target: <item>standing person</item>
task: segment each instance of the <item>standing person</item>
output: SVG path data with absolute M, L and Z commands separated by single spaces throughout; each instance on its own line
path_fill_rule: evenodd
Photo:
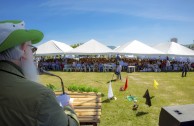
M 167 60 L 166 63 L 166 70 L 169 71 L 171 70 L 171 64 L 169 60 Z
M 37 82 L 37 73 L 36 68 L 33 62 L 33 52 L 37 49 L 31 45 L 37 43 L 43 39 L 43 33 L 37 30 L 26 30 L 24 26 L 24 21 L 19 21 L 9 20 L 7 21 L 0 21 L 0 83 L 0 126 L 79 126 L 79 122 L 75 113 L 69 104 L 65 106 L 61 107 L 58 102 L 54 93 L 49 89 L 42 85 Z
M 186 77 L 187 73 L 189 70 L 189 66 L 187 62 L 186 61 L 183 65 L 182 70 L 182 77 Z
M 122 68 L 120 64 L 119 63 L 118 61 L 116 64 L 116 69 L 115 73 L 117 76 L 117 80 L 120 79 L 121 80 L 122 79 L 121 76 L 121 72 Z

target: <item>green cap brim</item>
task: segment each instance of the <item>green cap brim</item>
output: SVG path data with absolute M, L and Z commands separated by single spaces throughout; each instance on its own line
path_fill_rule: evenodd
M 43 39 L 44 36 L 43 33 L 37 30 L 29 30 L 19 29 L 21 30 L 16 30 L 11 33 L 4 41 L 0 46 L 0 52 L 4 51 L 8 49 L 19 45 L 28 41 L 31 41 L 33 45 L 34 44 L 35 44 L 39 42 Z

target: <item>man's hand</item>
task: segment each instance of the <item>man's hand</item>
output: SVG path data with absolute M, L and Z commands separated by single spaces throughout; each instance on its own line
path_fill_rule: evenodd
M 70 96 L 66 94 L 62 94 L 64 95 L 60 95 L 56 97 L 61 107 L 67 106 L 70 105 Z
M 72 105 L 74 99 L 72 98 L 70 98 L 69 102 L 69 106 L 74 109 L 73 103 Z

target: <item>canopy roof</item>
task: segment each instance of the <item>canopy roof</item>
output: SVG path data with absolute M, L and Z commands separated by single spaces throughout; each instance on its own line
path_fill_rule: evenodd
M 93 39 L 92 39 L 88 41 L 74 49 L 68 52 L 70 54 L 85 55 L 97 54 L 95 55 L 99 54 L 108 54 L 112 52 L 113 52 L 113 50 L 109 48 L 105 45 Z
M 131 42 L 128 42 L 122 45 L 114 50 L 115 53 L 124 54 L 133 54 L 148 55 L 153 55 L 164 54 L 164 53 L 147 45 L 139 41 L 135 40 Z
M 69 51 L 73 49 L 72 47 L 62 42 L 59 42 L 54 40 L 50 40 L 50 41 L 44 43 L 38 46 L 38 50 L 37 50 L 35 55 L 38 56 L 54 55 L 60 55 L 64 54 Z
M 161 43 L 155 46 L 153 46 L 154 48 L 159 50 L 165 53 L 165 54 L 172 55 L 187 56 L 194 56 L 194 51 L 184 46 L 174 42 L 170 42 L 166 43 Z

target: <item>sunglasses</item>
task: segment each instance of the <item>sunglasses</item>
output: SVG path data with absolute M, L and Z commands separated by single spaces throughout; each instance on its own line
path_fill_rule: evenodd
M 32 45 L 27 45 L 31 47 L 32 53 L 35 53 L 37 51 L 37 47 L 36 47 Z

